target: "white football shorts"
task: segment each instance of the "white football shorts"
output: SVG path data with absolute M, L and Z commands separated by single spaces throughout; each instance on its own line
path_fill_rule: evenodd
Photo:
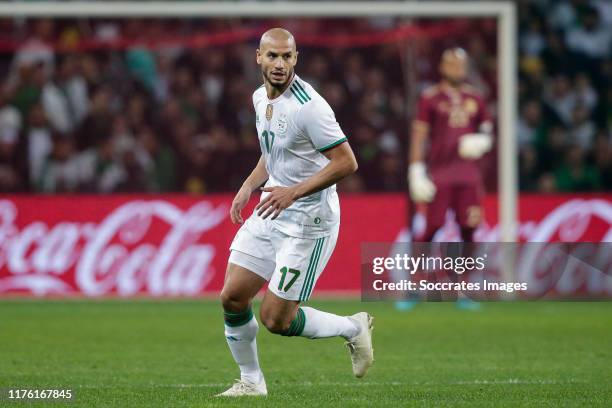
M 230 247 L 230 254 L 228 262 L 241 266 L 257 274 L 269 282 L 267 287 L 276 295 L 286 300 L 307 301 L 311 295 L 318 279 L 326 265 L 335 247 L 339 229 L 339 224 L 332 228 L 329 235 L 318 239 L 300 238 L 289 236 L 273 227 L 273 223 L 268 219 L 262 219 L 254 213 L 245 222 L 238 231 Z

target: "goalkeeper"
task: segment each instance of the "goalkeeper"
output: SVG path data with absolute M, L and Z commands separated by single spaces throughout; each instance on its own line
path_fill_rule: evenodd
M 462 48 L 451 48 L 443 52 L 440 64 L 441 81 L 422 92 L 418 105 L 418 111 L 412 126 L 408 175 L 408 182 L 411 199 L 417 204 L 422 203 L 427 205 L 426 227 L 423 235 L 414 237 L 414 241 L 429 242 L 434 241 L 434 235 L 445 222 L 447 209 L 453 209 L 464 242 L 473 242 L 474 231 L 481 221 L 482 212 L 480 205 L 482 181 L 477 161 L 492 148 L 492 123 L 486 109 L 484 100 L 478 91 L 465 83 L 468 61 L 467 53 Z

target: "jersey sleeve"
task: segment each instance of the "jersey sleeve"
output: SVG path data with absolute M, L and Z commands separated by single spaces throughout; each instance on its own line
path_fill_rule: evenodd
M 257 96 L 258 90 L 256 90 L 252 95 L 252 101 L 254 108 L 256 108 L 258 99 L 258 94 Z
M 333 110 L 325 100 L 321 99 L 315 99 L 311 102 L 307 104 L 301 109 L 298 121 L 298 125 L 300 129 L 311 141 L 316 150 L 323 152 L 332 148 L 348 140 L 347 139 L 335 117 Z

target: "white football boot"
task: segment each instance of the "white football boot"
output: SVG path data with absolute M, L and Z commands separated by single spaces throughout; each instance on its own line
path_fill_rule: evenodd
M 365 312 L 361 312 L 348 317 L 362 328 L 359 333 L 345 343 L 350 352 L 353 370 L 354 375 L 359 378 L 363 377 L 374 362 L 373 354 L 372 341 L 373 317 Z
M 229 389 L 224 392 L 216 395 L 218 397 L 230 397 L 253 396 L 267 396 L 267 389 L 266 384 L 263 378 L 259 384 L 254 384 L 245 380 L 237 380 Z

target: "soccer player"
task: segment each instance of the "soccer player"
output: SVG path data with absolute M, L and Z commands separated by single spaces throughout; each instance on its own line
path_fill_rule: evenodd
M 431 242 L 436 232 L 444 224 L 447 208 L 453 208 L 463 242 L 473 242 L 474 231 L 481 221 L 481 213 L 480 200 L 482 188 L 481 174 L 477 162 L 492 146 L 492 123 L 487 111 L 484 99 L 475 89 L 465 83 L 467 71 L 468 57 L 464 50 L 459 48 L 454 48 L 443 51 L 440 66 L 441 82 L 425 90 L 420 97 L 417 114 L 412 126 L 408 178 L 410 195 L 414 203 L 427 203 L 426 228 L 422 237 L 416 237 L 418 241 Z
M 373 361 L 371 334 L 373 317 L 364 312 L 349 316 L 340 316 L 300 305 L 309 299 L 318 279 L 334 249 L 339 229 L 339 201 L 334 184 L 357 169 L 356 159 L 328 103 L 307 83 L 294 73 L 298 55 L 293 35 L 284 29 L 275 28 L 263 33 L 255 57 L 261 68 L 264 84 L 253 93 L 257 131 L 262 153 L 258 163 L 234 198 L 230 212 L 232 222 L 242 224 L 232 243 L 221 299 L 224 311 L 225 335 L 232 354 L 240 369 L 241 379 L 219 396 L 267 395 L 266 383 L 258 360 L 256 338 L 258 323 L 252 312 L 252 300 L 264 285 L 269 283 L 260 308 L 260 321 L 270 332 L 286 336 L 300 336 L 312 339 L 339 336 L 347 340 L 355 376 L 363 378 Z M 265 181 L 261 198 L 252 215 L 244 222 L 241 213 L 251 195 Z
M 416 204 L 426 204 L 426 225 L 424 233 L 413 240 L 421 242 L 433 242 L 436 232 L 444 225 L 447 209 L 453 209 L 463 242 L 473 242 L 474 232 L 481 221 L 482 212 L 480 205 L 482 186 L 481 174 L 477 161 L 492 148 L 491 132 L 493 127 L 484 100 L 478 91 L 465 83 L 468 65 L 468 56 L 462 48 L 451 48 L 443 52 L 439 68 L 441 79 L 439 83 L 423 91 L 418 104 L 417 114 L 412 126 L 408 175 L 409 192 L 412 199 Z M 479 309 L 479 304 L 472 301 L 459 291 L 457 307 L 473 310 Z M 416 303 L 417 299 L 413 299 L 396 303 L 396 308 L 409 311 Z M 458 278 L 453 272 L 450 279 Z

